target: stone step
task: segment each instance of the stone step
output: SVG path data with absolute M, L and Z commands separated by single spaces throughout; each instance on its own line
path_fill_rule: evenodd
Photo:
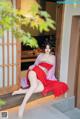
M 64 113 L 66 116 L 70 117 L 70 119 L 80 119 L 80 109 L 76 108 L 73 109 L 68 111 Z
M 61 112 L 65 115 L 71 119 L 80 119 L 80 109 L 76 108 L 75 107 L 75 97 L 73 97 L 75 96 L 71 97 L 59 100 L 51 104 L 52 107 L 57 109 L 57 110 Z
M 71 119 L 58 110 L 52 107 L 50 106 L 52 105 L 42 105 L 44 106 L 39 106 L 35 108 L 29 110 L 25 110 L 24 114 L 22 119 Z M 17 113 L 19 112 L 11 112 L 13 113 L 9 113 L 9 118 L 7 119 L 19 119 L 18 114 Z

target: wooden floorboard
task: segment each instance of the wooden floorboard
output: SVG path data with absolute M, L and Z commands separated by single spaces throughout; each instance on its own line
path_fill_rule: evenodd
M 8 95 L 0 96 L 0 99 L 2 99 L 7 102 L 6 103 L 4 106 L 0 106 L 0 111 L 11 108 L 15 107 L 21 104 L 23 99 L 25 95 L 17 95 L 13 96 L 10 94 L 6 94 Z M 33 94 L 28 102 L 33 101 L 39 99 L 43 97 L 41 94 L 42 93 L 36 93 L 38 94 Z M 51 95 L 51 94 L 50 92 L 47 96 Z

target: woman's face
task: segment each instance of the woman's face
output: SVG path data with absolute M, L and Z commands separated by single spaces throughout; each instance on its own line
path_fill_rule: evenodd
M 50 53 L 50 49 L 49 45 L 46 45 L 45 52 L 46 53 L 50 54 L 48 53 Z

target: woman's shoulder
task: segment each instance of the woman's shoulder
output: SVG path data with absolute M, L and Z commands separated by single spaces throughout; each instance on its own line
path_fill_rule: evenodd
M 39 57 L 44 55 L 46 53 L 41 53 L 37 56 Z
M 46 55 L 46 53 L 41 53 L 37 56 L 40 57 L 42 57 Z M 48 54 L 48 55 L 49 56 L 55 58 L 55 55 L 52 54 Z

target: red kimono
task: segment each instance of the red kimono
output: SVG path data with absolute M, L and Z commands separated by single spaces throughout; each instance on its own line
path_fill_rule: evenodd
M 55 80 L 52 81 L 52 80 L 48 80 L 48 79 L 46 79 L 46 74 L 43 69 L 43 71 L 41 67 L 43 67 L 46 68 L 49 72 L 50 68 L 54 65 L 51 65 L 51 64 L 45 63 L 45 62 L 39 63 L 39 65 L 35 66 L 32 70 L 36 72 L 37 78 L 38 80 L 40 80 L 44 86 L 44 90 L 42 91 L 42 93 L 44 96 L 47 95 L 47 93 L 52 92 L 55 96 L 60 96 L 60 95 L 63 95 L 68 90 L 68 87 L 67 84 L 64 83 L 64 82 L 60 82 Z M 40 66 L 42 66 L 40 67 Z

